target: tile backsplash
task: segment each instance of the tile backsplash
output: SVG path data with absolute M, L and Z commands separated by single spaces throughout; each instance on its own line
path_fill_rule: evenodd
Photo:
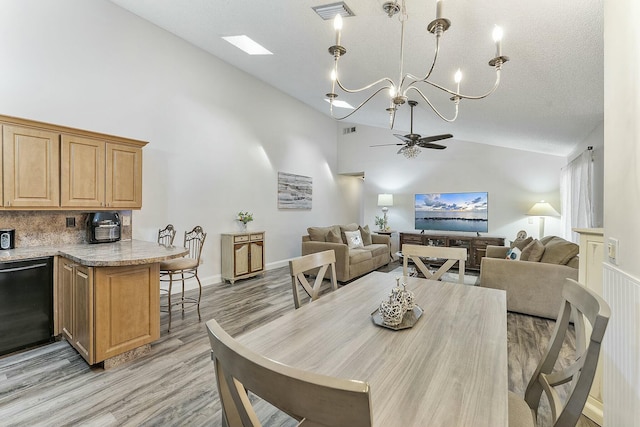
M 84 243 L 87 241 L 87 220 L 88 212 L 68 211 L 0 211 L 0 228 L 6 228 L 15 229 L 15 248 L 48 245 Z M 130 240 L 132 235 L 132 223 L 121 228 L 121 240 Z M 67 218 L 75 218 L 75 227 L 67 227 Z M 119 211 L 122 219 L 125 215 L 131 217 L 131 211 Z

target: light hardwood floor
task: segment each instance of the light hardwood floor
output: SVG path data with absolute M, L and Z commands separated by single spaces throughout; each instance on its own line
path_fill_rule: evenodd
M 195 311 L 186 311 L 184 318 L 174 313 L 171 333 L 166 332 L 168 317 L 164 312 L 161 318 L 161 338 L 152 345 L 151 353 L 137 360 L 106 371 L 100 368 L 90 368 L 65 340 L 0 359 L 0 426 L 60 426 L 64 425 L 131 426 L 220 425 L 220 411 L 205 325 L 206 319 L 215 318 L 232 336 L 251 329 L 294 309 L 288 267 L 267 271 L 266 276 L 227 284 L 218 284 L 203 288 L 202 322 L 198 322 Z M 508 314 L 509 388 L 521 394 L 551 334 L 553 322 L 529 316 Z M 292 420 L 261 403 L 259 411 L 265 426 L 295 425 Z M 583 417 L 578 426 L 591 427 L 597 425 Z M 382 270 L 390 271 L 399 265 L 393 263 Z

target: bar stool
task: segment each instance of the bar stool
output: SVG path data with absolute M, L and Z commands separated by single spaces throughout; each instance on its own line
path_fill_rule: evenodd
M 165 246 L 173 246 L 173 242 L 176 234 L 176 230 L 172 224 L 168 224 L 164 229 L 159 229 L 158 234 L 157 242 Z
M 190 251 L 185 257 L 167 260 L 160 263 L 160 282 L 169 282 L 167 310 L 169 314 L 169 319 L 168 332 L 171 328 L 172 310 L 172 305 L 181 305 L 183 317 L 184 315 L 185 304 L 196 305 L 199 319 L 201 321 L 200 308 L 200 303 L 202 291 L 202 287 L 197 272 L 200 261 L 201 252 L 206 236 L 206 234 L 200 226 L 196 226 L 191 232 L 185 232 L 184 241 L 184 247 Z M 194 278 L 198 281 L 199 293 L 197 298 L 189 297 L 185 297 L 184 293 L 185 285 L 185 280 Z M 181 296 L 176 300 L 172 300 L 172 295 L 171 293 L 174 280 L 181 281 L 182 287 Z

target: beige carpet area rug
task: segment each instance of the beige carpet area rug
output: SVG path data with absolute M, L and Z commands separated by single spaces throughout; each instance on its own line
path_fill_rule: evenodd
M 454 272 L 449 271 L 442 276 L 442 281 L 454 283 L 458 283 L 458 274 L 455 270 Z M 465 274 L 464 280 L 464 284 L 473 286 L 477 285 L 479 279 L 478 275 L 469 274 Z M 401 276 L 403 272 L 403 268 L 404 267 L 400 266 L 390 272 L 390 274 L 396 274 L 399 276 Z M 414 268 L 410 265 L 409 269 L 410 273 Z M 436 271 L 433 268 L 432 271 Z

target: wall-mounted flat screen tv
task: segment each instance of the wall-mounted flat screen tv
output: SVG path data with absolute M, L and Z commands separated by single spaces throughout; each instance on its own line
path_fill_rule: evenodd
M 439 193 L 415 194 L 415 229 L 422 230 L 464 232 L 488 232 L 488 192 L 464 192 L 462 193 Z

